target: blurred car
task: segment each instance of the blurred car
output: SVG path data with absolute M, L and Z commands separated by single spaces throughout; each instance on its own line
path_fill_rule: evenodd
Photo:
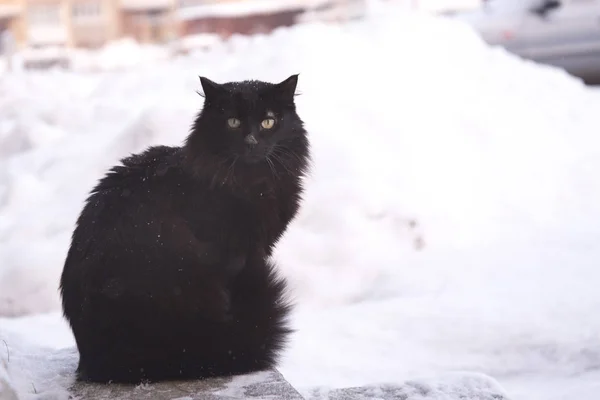
M 337 22 L 354 20 L 362 18 L 366 12 L 367 6 L 366 0 L 327 0 L 323 1 L 313 1 L 307 9 L 295 18 L 295 23 L 307 23 L 319 21 L 322 22 Z
M 537 62 L 561 67 L 571 74 L 582 78 L 589 83 L 600 83 L 600 0 L 487 0 L 479 10 L 453 14 L 452 17 L 465 21 L 475 28 L 488 44 L 502 46 L 512 53 Z
M 67 48 L 63 46 L 44 46 L 42 47 L 28 47 L 22 50 L 19 54 L 22 64 L 25 69 L 45 69 L 53 67 L 57 67 L 65 69 L 69 68 L 71 63 L 69 52 Z

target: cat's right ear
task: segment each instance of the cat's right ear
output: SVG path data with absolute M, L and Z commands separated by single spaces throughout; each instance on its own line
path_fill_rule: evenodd
M 293 97 L 294 97 L 297 85 L 298 79 L 299 74 L 294 74 L 289 77 L 283 81 L 276 85 L 280 93 L 288 100 L 293 101 Z
M 210 98 L 216 96 L 219 92 L 221 88 L 221 86 L 217 83 L 205 77 L 201 76 L 199 76 L 200 81 L 201 83 L 205 98 Z

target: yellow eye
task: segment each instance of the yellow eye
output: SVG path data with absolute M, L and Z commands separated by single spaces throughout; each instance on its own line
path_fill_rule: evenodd
M 241 121 L 239 119 L 235 118 L 229 118 L 227 121 L 229 127 L 232 128 L 237 128 L 241 125 Z
M 261 123 L 262 128 L 266 129 L 270 129 L 274 126 L 275 122 L 276 121 L 272 118 L 266 118 L 268 119 L 264 119 Z

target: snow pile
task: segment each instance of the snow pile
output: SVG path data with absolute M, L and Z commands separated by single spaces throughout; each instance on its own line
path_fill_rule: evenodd
M 221 35 L 215 34 L 202 33 L 200 34 L 188 35 L 183 37 L 176 41 L 176 42 L 173 46 L 174 52 L 180 52 L 184 53 L 192 51 L 196 51 L 200 50 L 209 49 L 214 46 L 218 46 L 222 41 Z
M 168 48 L 149 44 L 140 45 L 133 38 L 125 38 L 110 42 L 100 50 L 92 51 L 81 49 L 74 50 L 71 54 L 72 66 L 75 70 L 90 70 L 94 71 L 117 70 L 127 68 L 137 67 L 151 63 L 167 60 L 172 56 Z
M 252 38 L 237 37 L 206 52 L 143 68 L 96 74 L 54 72 L 50 74 L 28 73 L 0 79 L 0 314 L 11 315 L 56 310 L 58 279 L 75 219 L 94 181 L 118 158 L 153 144 L 180 144 L 200 104 L 198 74 L 220 81 L 254 78 L 276 81 L 300 72 L 298 108 L 310 132 L 314 150 L 314 171 L 308 182 L 303 210 L 278 247 L 275 257 L 292 284 L 300 306 L 295 319 L 298 331 L 281 370 L 286 377 L 307 394 L 312 386 L 351 387 L 376 382 L 402 382 L 410 378 L 460 369 L 486 372 L 526 400 L 555 400 L 569 387 L 569 398 L 591 400 L 596 392 L 591 389 L 600 364 L 599 270 L 600 250 L 600 140 L 597 133 L 600 96 L 560 70 L 523 61 L 486 45 L 467 27 L 451 21 L 396 13 L 388 7 L 366 21 L 342 26 L 306 25 Z
M 7 324 L 8 331 L 0 332 L 0 400 L 23 400 L 34 399 L 57 400 L 66 400 L 70 399 L 67 389 L 74 381 L 74 371 L 77 365 L 78 355 L 76 349 L 71 348 L 58 350 L 51 347 L 41 346 L 12 332 L 10 320 Z M 2 373 L 2 359 L 11 375 L 3 388 Z M 45 324 L 37 320 L 37 327 L 46 328 Z M 7 387 L 6 393 L 1 391 Z M 8 359 L 4 354 L 10 354 Z M 5 393 L 9 396 L 4 398 Z
M 430 379 L 411 380 L 400 385 L 383 384 L 333 390 L 327 389 L 314 389 L 305 399 L 310 400 L 370 400 L 375 399 L 396 400 L 421 400 L 425 399 L 446 400 L 464 399 L 469 400 L 508 400 L 507 395 L 497 382 L 486 375 L 480 374 L 458 373 L 450 373 Z

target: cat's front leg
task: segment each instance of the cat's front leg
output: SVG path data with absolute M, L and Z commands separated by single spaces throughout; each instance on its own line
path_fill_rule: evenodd
M 232 295 L 233 297 L 232 289 L 234 282 L 246 265 L 247 261 L 247 257 L 246 254 L 233 254 L 222 264 L 220 274 L 224 282 L 224 300 L 225 312 L 223 316 L 223 322 L 232 322 L 234 318 L 232 310 Z

